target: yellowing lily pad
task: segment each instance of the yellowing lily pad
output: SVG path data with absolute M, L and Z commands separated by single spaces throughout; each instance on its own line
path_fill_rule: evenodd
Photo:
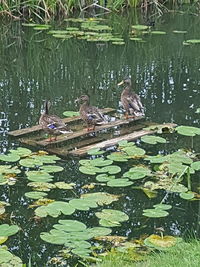
M 163 237 L 156 235 L 153 234 L 144 240 L 144 243 L 148 246 L 153 247 L 159 249 L 166 249 L 176 245 L 182 239 L 171 236 L 165 236 Z

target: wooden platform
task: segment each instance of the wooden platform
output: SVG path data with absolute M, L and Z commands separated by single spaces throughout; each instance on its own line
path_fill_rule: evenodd
M 88 153 L 86 152 L 93 148 L 105 148 L 116 145 L 119 141 L 124 140 L 134 140 L 141 137 L 141 136 L 155 133 L 155 130 L 142 130 L 146 127 L 151 125 L 155 125 L 157 124 L 145 121 L 144 117 L 137 117 L 133 119 L 120 119 L 113 117 L 110 123 L 95 127 L 95 131 L 89 132 L 88 133 L 87 129 L 79 116 L 75 116 L 77 117 L 65 118 L 64 117 L 63 122 L 69 124 L 74 133 L 63 134 L 59 136 L 56 141 L 49 142 L 45 137 L 41 127 L 38 125 L 32 127 L 9 132 L 8 134 L 12 137 L 19 138 L 20 142 L 27 145 L 45 149 L 49 152 L 65 157 L 69 155 L 74 156 L 83 156 Z M 116 111 L 111 108 L 106 108 L 101 110 L 105 114 L 113 113 Z M 162 125 L 168 127 L 174 127 L 177 125 L 170 123 Z

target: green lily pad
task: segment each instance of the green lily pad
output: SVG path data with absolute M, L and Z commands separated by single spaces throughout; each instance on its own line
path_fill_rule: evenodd
M 141 141 L 142 141 L 149 144 L 166 143 L 166 139 L 162 138 L 163 137 L 155 136 L 147 135 L 142 137 L 141 136 Z
M 94 192 L 96 193 L 91 193 L 83 194 L 81 195 L 81 199 L 87 199 L 91 201 L 95 202 L 99 205 L 101 206 L 106 205 L 108 205 L 112 203 L 113 202 L 118 200 L 120 196 L 118 195 L 111 194 L 104 192 Z
M 29 198 L 35 199 L 39 199 L 47 196 L 47 193 L 41 192 L 28 192 L 24 194 L 26 195 L 25 196 Z
M 55 162 L 61 159 L 55 155 L 45 155 L 35 154 L 37 155 L 33 155 L 30 157 L 36 160 L 41 161 L 44 165 L 45 163 L 48 164 L 52 164 L 57 163 Z
M 43 162 L 36 158 L 37 159 L 31 158 L 24 158 L 26 159 L 21 159 L 19 162 L 20 165 L 24 167 L 30 168 L 34 168 L 38 166 L 42 166 L 43 164 Z
M 123 162 L 127 162 L 128 160 L 128 158 L 126 154 L 121 152 L 115 152 L 111 153 L 111 154 L 107 156 L 107 158 L 113 161 Z
M 10 251 L 5 250 L 5 248 L 0 248 L 0 266 L 5 267 L 22 267 L 23 265 L 23 264 L 20 258 L 16 256 L 9 252 Z
M 4 236 L 4 237 L 13 235 L 17 233 L 20 229 L 17 225 L 11 225 L 11 226 L 7 224 L 1 224 L 0 227 L 0 236 Z
M 166 32 L 164 31 L 151 31 L 151 34 L 160 35 L 166 35 Z
M 119 224 L 119 222 L 123 222 L 128 220 L 129 218 L 127 214 L 123 212 L 118 210 L 108 209 L 104 209 L 100 212 L 96 212 L 95 215 L 100 219 L 106 220 L 107 222 Z
M 124 147 L 121 149 L 125 152 L 126 152 L 127 155 L 134 158 L 136 157 L 140 157 L 144 155 L 145 155 L 145 150 L 141 148 L 134 146 L 126 146 L 128 147 Z
M 200 44 L 200 39 L 191 39 L 189 40 L 184 41 L 189 44 Z
M 13 149 L 9 151 L 9 152 L 13 154 L 13 153 L 19 155 L 20 157 L 24 157 L 28 156 L 33 152 L 31 150 L 26 148 L 20 147 L 16 148 L 18 149 Z
M 115 177 L 114 175 L 110 176 L 108 174 L 104 173 L 105 174 L 100 174 L 96 176 L 96 180 L 100 182 L 107 182 L 116 178 Z
M 87 151 L 87 154 L 90 155 L 100 155 L 106 152 L 99 149 L 101 148 L 93 148 L 95 149 L 91 149 Z
M 119 178 L 117 179 L 113 179 L 109 181 L 108 180 L 107 186 L 112 187 L 125 187 L 129 186 L 133 184 L 133 182 L 129 181 L 130 180 L 124 178 L 120 179 Z
M 57 182 L 54 184 L 57 188 L 66 190 L 73 189 L 76 184 L 74 183 L 69 183 L 61 182 Z
M 120 172 L 121 172 L 121 168 L 120 167 L 115 165 L 110 165 L 112 166 L 108 166 L 101 168 L 101 172 L 108 172 L 110 174 L 116 174 Z
M 181 198 L 187 200 L 193 199 L 195 195 L 193 192 L 187 191 L 189 192 L 181 192 L 180 195 Z
M 143 215 L 147 217 L 154 218 L 166 217 L 169 213 L 167 211 L 156 208 L 154 209 L 144 209 L 143 211 Z
M 112 221 L 105 219 L 100 219 L 99 224 L 104 227 L 117 227 L 122 225 L 117 221 Z
M 137 24 L 139 25 L 132 25 L 132 28 L 138 30 L 142 30 L 140 31 L 148 29 L 150 27 L 146 25 L 141 25 Z
M 179 134 L 187 136 L 191 136 L 200 135 L 200 128 L 188 126 L 179 126 L 175 128 L 177 129 L 176 130 Z
M 102 227 L 95 227 L 91 228 L 88 228 L 87 231 L 92 237 L 103 236 L 109 235 L 112 231 L 113 230 L 108 228 Z
M 182 34 L 186 34 L 187 32 L 188 31 L 178 30 L 173 30 L 173 33 Z
M 97 203 L 91 200 L 87 199 L 73 199 L 69 201 L 69 204 L 73 207 L 78 210 L 89 210 L 90 208 L 94 208 L 98 207 Z
M 62 213 L 66 215 L 70 215 L 74 213 L 75 210 L 69 203 L 61 201 L 56 201 L 51 203 L 46 206 L 41 206 L 37 208 L 36 208 L 35 212 L 36 216 L 43 217 L 49 216 L 48 215 L 53 217 L 57 217 Z
M 172 206 L 167 204 L 157 204 L 153 205 L 154 208 L 164 210 L 168 210 L 172 208 Z
M 136 180 L 141 179 L 145 177 L 150 175 L 151 173 L 150 169 L 149 169 L 146 167 L 139 166 L 137 167 L 138 166 L 131 168 L 130 167 L 129 171 L 124 173 L 123 176 L 123 177 L 127 177 L 132 180 Z
M 195 161 L 197 162 L 193 162 L 191 165 L 191 168 L 194 170 L 199 171 L 200 169 L 200 161 Z
M 95 175 L 96 173 L 101 171 L 101 169 L 97 167 L 88 165 L 84 165 L 86 166 L 81 166 L 79 167 L 79 171 L 85 174 L 91 175 Z
M 41 191 L 50 191 L 51 189 L 55 189 L 56 187 L 57 186 L 51 183 L 41 182 L 31 182 L 26 185 L 34 188 L 34 190 Z
M 79 116 L 80 115 L 79 112 L 71 111 L 67 111 L 63 112 L 63 115 L 67 117 Z
M 90 160 L 90 165 L 100 167 L 111 165 L 113 162 L 112 160 L 106 160 L 102 158 L 95 158 L 97 159 Z
M 67 232 L 75 232 L 84 231 L 86 229 L 86 225 L 83 223 L 79 221 L 75 220 L 58 220 L 59 224 L 57 224 L 53 225 L 54 228 L 58 230 L 61 230 Z
M 49 182 L 53 180 L 53 176 L 46 172 L 42 170 L 43 171 L 37 170 L 39 171 L 30 171 L 26 172 L 26 173 L 28 180 L 35 182 Z
M 9 162 L 18 162 L 16 161 L 20 160 L 20 156 L 14 153 L 10 153 L 7 155 L 1 154 L 0 157 L 0 161 Z
M 47 165 L 40 167 L 41 170 L 45 172 L 50 173 L 60 172 L 64 170 L 64 168 L 60 166 L 52 165 Z

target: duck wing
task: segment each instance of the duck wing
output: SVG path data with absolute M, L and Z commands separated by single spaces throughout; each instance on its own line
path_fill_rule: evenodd
M 105 118 L 101 112 L 100 112 L 98 108 L 91 106 L 92 107 L 88 107 L 87 111 L 87 115 L 88 121 L 89 121 L 93 122 L 92 121 L 98 124 L 105 123 L 107 122 Z
M 127 98 L 128 104 L 129 102 L 129 107 L 133 109 L 138 112 L 143 112 L 144 108 L 141 102 L 141 100 L 139 96 L 140 95 L 138 95 L 134 93 L 130 94 Z

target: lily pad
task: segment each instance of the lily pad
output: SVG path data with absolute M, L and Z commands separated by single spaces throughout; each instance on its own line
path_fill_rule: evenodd
M 89 210 L 90 208 L 94 208 L 98 207 L 97 203 L 91 200 L 84 198 L 86 199 L 73 199 L 69 201 L 69 204 L 73 207 L 78 210 Z
M 105 174 L 100 174 L 96 176 L 96 180 L 100 182 L 107 182 L 116 178 L 115 177 L 114 175 L 110 176 L 108 174 L 104 173 Z
M 176 130 L 179 134 L 187 136 L 191 136 L 200 135 L 200 128 L 189 126 L 179 126 L 175 128 L 177 129 Z
M 132 158 L 135 158 L 140 157 L 145 155 L 145 150 L 141 148 L 134 146 L 129 146 L 127 147 L 123 147 L 122 149 L 125 153 L 126 151 L 126 154 Z
M 137 24 L 139 25 L 132 25 L 132 28 L 137 30 L 141 30 L 141 31 L 145 30 L 149 28 L 149 26 L 145 25 L 141 25 Z
M 187 191 L 189 192 L 181 192 L 180 195 L 181 198 L 187 200 L 193 199 L 195 195 L 193 192 Z
M 99 223 L 103 226 L 107 227 L 118 226 L 120 225 L 120 222 L 123 222 L 128 220 L 129 218 L 127 214 L 123 212 L 118 210 L 108 209 L 104 209 L 100 212 L 96 212 L 95 215 L 99 218 L 101 219 Z
M 130 168 L 129 171 L 125 172 L 123 175 L 123 177 L 127 177 L 132 180 L 136 180 L 141 179 L 145 177 L 150 175 L 151 173 L 150 169 L 146 168 L 148 167 L 139 166 L 135 166 L 137 167 Z
M 7 224 L 1 224 L 0 227 L 0 236 L 7 237 L 5 236 L 10 236 L 15 234 L 21 229 L 16 225 L 11 225 L 11 226 Z
M 95 149 L 91 149 L 87 151 L 87 154 L 90 155 L 100 155 L 105 153 L 105 151 L 101 150 L 99 149 L 101 148 L 93 148 Z
M 110 165 L 112 166 L 108 166 L 101 168 L 101 172 L 108 172 L 110 174 L 116 174 L 120 172 L 121 172 L 121 168 L 120 167 L 115 165 Z
M 67 117 L 79 116 L 80 115 L 79 112 L 71 111 L 67 111 L 63 112 L 63 115 Z
M 20 258 L 14 255 L 8 251 L 3 248 L 0 248 L 0 265 L 3 267 L 22 267 L 23 265 L 23 264 Z
M 108 228 L 102 227 L 94 227 L 92 228 L 88 228 L 87 231 L 92 237 L 105 236 L 109 235 L 112 231 L 113 230 Z
M 20 160 L 20 156 L 14 153 L 10 153 L 7 155 L 1 154 L 0 157 L 0 161 L 9 162 L 18 162 L 16 161 Z
M 91 193 L 83 194 L 81 195 L 81 199 L 87 199 L 97 203 L 97 204 L 101 206 L 106 205 L 108 205 L 112 203 L 113 202 L 118 200 L 120 196 L 118 195 L 111 194 L 104 192 L 94 192 L 96 193 Z
M 41 182 L 31 182 L 26 185 L 34 188 L 34 190 L 41 191 L 50 191 L 51 189 L 55 189 L 56 187 L 55 185 L 51 183 Z
M 84 166 L 80 166 L 79 168 L 79 171 L 85 174 L 91 175 L 95 175 L 97 172 L 101 172 L 101 169 L 97 167 L 88 165 Z
M 41 170 L 45 172 L 50 173 L 60 172 L 64 170 L 64 168 L 60 166 L 52 165 L 47 165 L 40 167 Z
M 157 204 L 153 205 L 154 208 L 164 210 L 168 210 L 172 208 L 172 206 L 167 204 Z
M 19 155 L 21 157 L 26 157 L 30 155 L 31 155 L 32 151 L 29 149 L 22 147 L 18 147 L 17 149 L 13 149 L 9 151 L 9 152 L 13 154 L 13 153 Z
M 58 230 L 61 230 L 67 232 L 77 232 L 82 231 L 86 229 L 86 225 L 83 223 L 79 221 L 75 220 L 58 220 L 59 224 L 57 224 L 53 225 L 54 228 Z
M 141 141 L 142 141 L 149 144 L 166 143 L 166 139 L 162 138 L 163 137 L 155 136 L 147 135 L 142 137 L 141 136 Z
M 35 199 L 39 199 L 47 196 L 47 193 L 41 192 L 28 192 L 24 194 L 26 195 L 25 196 L 29 198 Z
M 199 171 L 200 169 L 200 161 L 195 161 L 197 162 L 193 162 L 191 165 L 191 168 L 194 170 Z
M 35 214 L 40 217 L 44 217 L 48 216 L 48 215 L 53 217 L 57 217 L 62 213 L 66 215 L 70 215 L 74 213 L 75 210 L 69 203 L 61 201 L 56 201 L 51 203 L 46 206 L 43 206 L 39 207 L 35 210 Z
M 143 215 L 147 217 L 154 218 L 166 217 L 169 213 L 167 211 L 156 208 L 154 209 L 144 209 L 143 211 Z
M 111 154 L 107 156 L 107 158 L 113 161 L 122 162 L 127 162 L 128 160 L 128 158 L 126 154 L 121 152 L 115 152 L 111 153 Z
M 119 178 L 117 179 L 113 179 L 109 181 L 108 180 L 107 186 L 112 187 L 125 187 L 129 186 L 133 184 L 133 182 L 129 181 L 130 180 L 124 178 L 120 179 Z
M 37 171 L 30 171 L 26 172 L 26 173 L 28 180 L 35 182 L 49 182 L 53 180 L 53 176 L 48 173 L 44 171 L 40 171 L 41 170 Z
M 144 240 L 145 245 L 158 249 L 166 249 L 174 246 L 183 239 L 179 238 L 178 238 L 171 236 L 165 236 L 163 237 L 156 235 L 153 234 Z
M 19 162 L 20 165 L 24 167 L 30 168 L 34 168 L 38 166 L 42 166 L 43 164 L 43 162 L 36 158 L 37 159 L 31 158 L 24 158 L 26 159 L 21 159 Z
M 76 184 L 74 183 L 69 183 L 61 182 L 57 182 L 54 184 L 57 188 L 66 190 L 73 189 Z

